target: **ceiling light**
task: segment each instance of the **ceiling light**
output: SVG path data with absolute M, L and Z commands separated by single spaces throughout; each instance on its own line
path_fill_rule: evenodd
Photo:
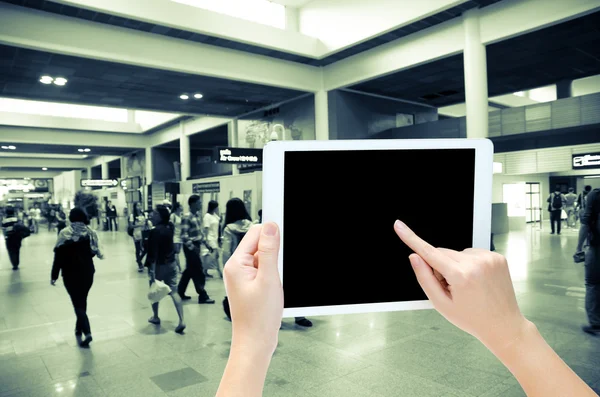
M 183 95 L 180 95 L 180 99 L 185 100 L 189 99 L 189 96 L 185 94 L 181 94 Z
M 200 99 L 204 96 L 203 95 L 199 93 L 195 93 L 197 94 L 194 94 L 194 98 L 196 99 Z
M 42 75 L 39 81 L 44 84 L 50 84 L 52 83 L 54 79 L 50 76 L 44 75 L 43 77 Z
M 88 148 L 86 148 L 85 147 L 84 152 L 89 152 L 92 150 Z
M 16 150 L 16 147 L 12 145 L 11 145 L 7 147 L 9 148 L 7 149 L 12 150 Z
M 1 149 L 8 150 L 9 149 L 8 146 L 1 146 Z
M 47 171 L 49 169 L 45 167 L 42 168 L 43 171 Z
M 84 152 L 84 149 L 80 149 L 82 148 L 78 149 L 78 152 Z
M 54 84 L 60 86 L 64 86 L 67 82 L 68 80 L 64 78 L 60 77 L 54 80 Z

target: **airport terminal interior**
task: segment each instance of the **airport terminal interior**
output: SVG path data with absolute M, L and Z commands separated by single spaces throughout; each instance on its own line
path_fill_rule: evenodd
M 490 139 L 494 146 L 492 184 L 490 248 L 506 257 L 519 306 L 549 344 L 589 387 L 600 394 L 600 329 L 589 328 L 585 267 L 600 265 L 582 259 L 596 248 L 581 240 L 587 193 L 600 188 L 600 0 L 395 0 L 0 0 L 0 211 L 4 236 L 0 245 L 0 396 L 212 396 L 217 392 L 230 352 L 232 324 L 224 310 L 223 239 L 229 203 L 237 202 L 254 224 L 263 221 L 263 148 L 271 141 Z M 525 396 L 523 389 L 508 369 L 479 341 L 450 323 L 433 309 L 348 314 L 284 317 L 264 388 L 263 396 L 431 397 Z M 199 270 L 206 282 L 204 295 L 191 287 L 173 292 L 184 299 L 185 331 L 179 330 L 177 309 L 165 298 L 160 307 L 161 324 L 152 324 L 148 275 L 141 258 L 148 250 L 146 226 L 157 206 L 174 214 L 179 204 L 185 218 L 193 201 L 215 243 Z M 68 216 L 81 212 L 96 233 L 104 258 L 94 257 L 95 272 L 86 305 L 91 332 L 77 320 L 63 280 L 52 273 L 56 247 L 64 243 L 65 232 L 80 233 Z M 418 191 L 402 184 L 404 170 L 380 169 L 403 190 L 402 205 L 439 195 L 439 222 L 445 222 L 447 195 L 472 200 L 467 192 L 439 190 L 435 172 L 446 166 L 436 158 L 425 158 L 415 166 L 428 170 L 426 188 Z M 372 199 L 368 176 L 356 175 L 356 192 L 340 199 L 354 202 L 357 230 L 343 233 L 364 233 L 359 220 L 377 215 L 381 205 Z M 364 283 L 379 283 L 382 263 L 365 263 L 362 268 Z M 323 238 L 341 231 L 320 216 L 306 220 L 318 227 Z M 191 265 L 186 249 L 176 254 L 181 271 Z M 308 265 L 306 271 L 318 279 L 321 269 Z M 13 244 L 16 229 L 22 237 L 20 250 Z M 349 165 L 331 163 L 341 172 Z

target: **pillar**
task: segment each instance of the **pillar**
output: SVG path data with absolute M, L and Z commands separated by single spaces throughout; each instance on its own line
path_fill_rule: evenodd
M 109 163 L 107 162 L 103 162 L 101 165 L 101 178 L 104 179 L 110 179 L 109 174 L 110 176 L 109 169 Z
M 328 92 L 323 90 L 322 90 L 315 93 L 315 118 L 316 136 L 316 140 L 329 140 L 329 119 L 328 96 Z
M 127 111 L 127 123 L 130 124 L 134 124 L 136 123 L 135 116 L 135 110 L 129 109 Z
M 145 176 L 146 180 L 144 184 L 149 185 L 151 184 L 153 180 L 152 157 L 152 147 L 147 147 L 145 150 Z
M 562 99 L 568 98 L 572 97 L 572 85 L 573 81 L 571 80 L 566 80 L 556 83 L 556 94 L 557 100 Z
M 92 167 L 87 167 L 86 171 L 87 173 L 86 175 L 86 179 L 92 179 Z
M 191 170 L 190 147 L 190 141 L 189 137 L 185 133 L 185 126 L 182 120 L 179 125 L 180 131 L 180 176 L 182 182 L 187 180 L 191 175 Z
M 234 119 L 228 123 L 228 139 L 230 147 L 238 147 L 239 140 L 238 135 L 238 119 Z M 232 164 L 232 175 L 239 175 L 239 169 L 236 164 Z
M 486 48 L 481 42 L 480 29 L 479 8 L 466 11 L 463 15 L 463 21 L 465 42 L 464 51 L 464 66 L 466 105 L 467 115 L 466 122 L 467 130 L 467 138 L 488 138 L 488 96 L 487 71 Z

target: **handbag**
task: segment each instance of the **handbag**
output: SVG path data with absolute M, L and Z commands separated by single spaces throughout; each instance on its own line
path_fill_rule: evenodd
M 131 237 L 133 237 L 133 233 L 134 229 L 132 225 L 129 225 L 127 229 L 127 234 Z
M 155 280 L 150 286 L 147 296 L 149 300 L 153 303 L 157 303 L 158 302 L 171 293 L 171 288 L 161 281 L 159 280 Z

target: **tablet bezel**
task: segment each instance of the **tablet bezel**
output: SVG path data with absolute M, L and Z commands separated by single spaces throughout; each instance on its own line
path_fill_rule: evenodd
M 475 149 L 474 205 L 473 210 L 473 248 L 490 249 L 493 160 L 493 143 L 487 139 L 398 139 L 396 140 L 344 140 L 322 141 L 278 141 L 270 142 L 264 147 L 263 160 L 263 222 L 273 221 L 279 225 L 281 233 L 281 246 L 278 262 L 280 277 L 285 288 L 283 277 L 283 235 L 286 229 L 283 221 L 284 197 L 284 163 L 285 153 L 291 151 L 327 151 L 406 150 L 433 149 Z M 284 308 L 283 317 L 309 316 L 427 309 L 434 308 L 429 300 L 417 301 L 392 302 L 346 305 L 293 308 Z

